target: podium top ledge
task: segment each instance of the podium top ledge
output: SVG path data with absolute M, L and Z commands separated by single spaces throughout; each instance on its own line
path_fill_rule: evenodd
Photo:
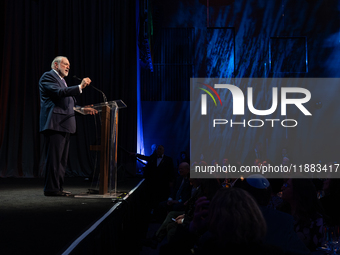
M 121 100 L 112 100 L 114 101 L 104 102 L 88 106 L 90 107 L 97 110 L 99 112 L 101 112 L 103 106 L 108 106 L 112 109 L 118 108 L 118 109 L 122 108 L 126 108 L 128 106 Z M 74 109 L 75 111 L 80 113 L 84 115 L 87 115 L 84 110 L 85 108 L 86 107 L 76 106 L 78 107 L 74 107 Z

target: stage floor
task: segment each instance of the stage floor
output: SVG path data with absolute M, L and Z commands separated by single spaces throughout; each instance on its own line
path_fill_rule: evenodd
M 61 254 L 81 235 L 113 208 L 117 202 L 112 199 L 64 197 L 48 197 L 43 195 L 43 179 L 38 179 L 0 178 L 0 226 L 1 254 Z M 73 195 L 86 193 L 91 187 L 91 183 L 84 181 L 84 178 L 70 178 L 65 178 L 65 190 L 71 191 Z M 128 180 L 123 183 L 118 183 L 117 191 L 128 193 L 141 183 L 142 179 L 137 177 Z

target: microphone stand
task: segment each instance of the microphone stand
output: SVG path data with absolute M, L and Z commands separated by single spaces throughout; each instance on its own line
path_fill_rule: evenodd
M 103 95 L 103 99 L 105 103 L 107 103 L 107 99 L 103 91 L 100 90 L 91 84 L 90 85 L 91 87 L 98 91 Z M 78 80 L 82 81 L 82 79 L 81 79 L 75 75 L 72 77 Z

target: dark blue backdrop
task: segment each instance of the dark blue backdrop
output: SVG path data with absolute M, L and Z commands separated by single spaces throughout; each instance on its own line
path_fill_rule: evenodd
M 161 101 L 188 101 L 189 77 L 235 77 L 239 78 L 250 77 L 338 77 L 340 36 L 339 29 L 340 21 L 339 16 L 340 4 L 337 0 L 325 1 L 320 0 L 306 1 L 285 0 L 281 1 L 252 0 L 228 1 L 200 1 L 176 1 L 153 1 L 153 40 L 154 72 L 143 70 L 141 76 L 142 100 Z M 283 147 L 289 147 L 297 162 L 333 161 L 338 160 L 340 150 L 337 145 L 340 141 L 337 133 L 340 126 L 337 95 L 338 87 L 337 84 L 311 89 L 312 98 L 308 105 L 313 115 L 309 125 L 287 130 L 279 127 L 272 130 L 243 128 L 230 133 L 230 154 L 234 159 L 243 161 L 248 151 L 258 141 L 262 141 L 266 146 L 270 159 L 274 161 L 276 153 Z M 257 93 L 255 108 L 260 109 L 272 99 L 265 95 L 271 93 L 264 87 L 256 87 Z M 175 145 L 181 142 L 174 138 L 171 142 L 164 138 L 163 143 L 167 142 L 172 155 L 176 155 Z M 169 134 L 181 128 L 172 121 L 173 125 L 162 126 L 162 130 Z M 144 140 L 152 140 L 155 134 L 144 129 Z M 322 102 L 322 109 L 316 107 L 316 102 Z M 156 101 L 152 111 L 159 111 Z M 156 124 L 157 120 L 148 118 L 148 122 Z M 178 32 L 167 32 L 172 29 Z M 188 143 L 185 148 L 191 148 Z

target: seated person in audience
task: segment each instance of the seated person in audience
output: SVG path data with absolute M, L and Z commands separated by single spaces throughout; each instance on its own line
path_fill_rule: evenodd
M 176 222 L 177 224 L 172 223 L 175 228 L 179 225 L 184 226 L 188 226 L 193 217 L 195 207 L 195 203 L 198 198 L 202 196 L 204 196 L 210 199 L 214 196 L 217 191 L 222 187 L 218 179 L 214 178 L 210 178 L 212 179 L 191 179 L 194 183 L 198 181 L 200 185 L 196 192 L 193 195 L 187 202 L 186 205 L 186 210 L 184 214 L 179 216 L 180 221 L 177 218 Z M 169 236 L 169 228 L 168 226 L 168 238 Z M 170 241 L 170 238 L 167 239 Z
M 168 243 L 165 247 L 171 247 L 176 249 L 187 248 L 194 244 L 192 240 L 188 234 L 189 225 L 194 215 L 195 205 L 196 200 L 202 196 L 208 197 L 210 200 L 221 187 L 220 183 L 215 179 L 191 179 L 193 186 L 197 188 L 192 196 L 185 204 L 185 211 L 181 213 L 177 212 L 170 212 L 160 228 L 157 232 L 155 238 L 157 242 L 161 242 L 166 235 Z M 171 220 L 175 218 L 175 221 Z
M 340 200 L 340 179 L 336 178 L 328 178 L 324 180 L 323 181 L 323 195 L 320 200 L 321 203 L 328 218 L 324 219 L 329 226 L 340 225 L 340 212 L 337 206 Z
M 190 225 L 190 232 L 197 233 L 206 226 L 207 230 L 201 237 L 198 243 L 198 248 L 194 254 L 249 254 L 274 255 L 283 254 L 282 250 L 277 247 L 266 245 L 263 242 L 266 232 L 266 223 L 261 211 L 256 202 L 249 193 L 242 189 L 233 187 L 231 188 L 223 188 L 218 191 L 210 203 L 206 198 L 202 197 L 197 202 L 194 218 Z M 208 205 L 208 211 L 206 207 Z
M 292 216 L 286 213 L 281 212 L 268 207 L 269 202 L 271 198 L 272 191 L 271 186 L 269 181 L 261 175 L 255 174 L 256 175 L 251 175 L 246 178 L 239 179 L 234 183 L 233 187 L 237 187 L 245 190 L 250 193 L 259 206 L 267 225 L 267 234 L 265 235 L 264 244 L 273 245 L 277 247 L 280 247 L 285 254 L 310 254 L 310 252 L 294 231 L 294 220 Z
M 161 226 L 158 230 L 153 238 L 152 245 L 154 249 L 155 247 L 155 241 L 157 245 L 159 243 L 166 237 L 168 230 L 168 225 L 175 222 L 178 223 L 182 223 L 183 215 L 185 215 L 186 211 L 190 210 L 198 196 L 200 196 L 201 192 L 201 183 L 202 179 L 190 179 L 190 182 L 195 189 L 195 190 L 188 201 L 185 201 L 184 206 L 185 204 L 185 210 L 181 211 L 170 211 L 167 215 Z
M 179 166 L 178 171 L 179 175 L 176 180 L 173 190 L 167 201 L 164 201 L 160 203 L 161 210 L 164 212 L 175 211 L 184 211 L 184 202 L 186 202 L 191 196 L 192 187 L 190 183 L 190 167 L 188 163 L 186 162 L 182 162 Z
M 282 195 L 283 203 L 279 210 L 289 213 L 293 216 L 295 221 L 294 228 L 299 237 L 312 252 L 322 245 L 324 226 L 324 212 L 319 200 L 317 198 L 317 192 L 311 180 L 307 179 L 300 179 L 292 178 L 287 180 L 282 187 Z

